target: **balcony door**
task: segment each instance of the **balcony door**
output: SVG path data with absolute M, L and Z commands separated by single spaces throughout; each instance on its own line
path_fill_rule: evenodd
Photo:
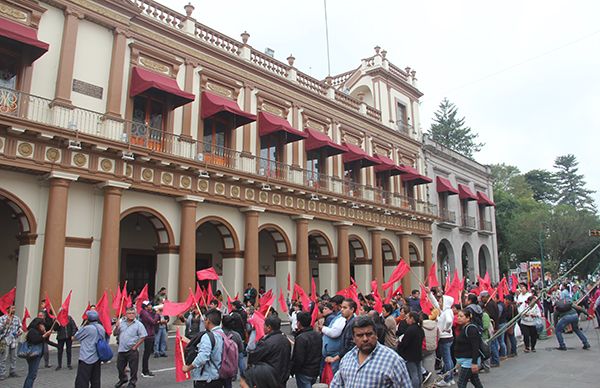
M 134 97 L 134 105 L 132 121 L 133 121 L 131 137 L 131 143 L 144 146 L 155 151 L 163 151 L 165 145 L 164 128 L 164 124 L 166 116 L 166 105 L 163 98 L 149 94 L 143 94 Z
M 280 135 L 276 134 L 271 134 L 260 138 L 261 145 L 259 167 L 259 175 L 260 175 L 272 178 L 282 178 L 284 174 L 281 162 L 283 158 L 283 143 Z
M 229 140 L 230 132 L 227 121 L 216 118 L 212 118 L 204 120 L 204 130 L 203 143 L 204 161 L 210 164 L 223 165 L 223 166 L 228 165 L 228 159 L 229 155 L 226 151 L 229 146 Z
M 0 48 L 0 113 L 11 113 L 17 111 L 17 95 L 15 91 L 18 85 L 19 59 L 10 51 Z

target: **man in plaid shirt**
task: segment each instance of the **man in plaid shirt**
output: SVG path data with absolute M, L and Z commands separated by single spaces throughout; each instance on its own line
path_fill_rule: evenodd
M 6 379 L 6 363 L 9 362 L 9 377 L 18 377 L 15 371 L 16 365 L 16 350 L 18 338 L 22 333 L 20 318 L 15 315 L 15 306 L 13 305 L 8 308 L 7 314 L 0 317 L 0 381 Z
M 374 322 L 368 316 L 360 316 L 354 320 L 353 337 L 356 347 L 346 354 L 341 361 L 339 369 L 335 375 L 330 387 L 335 388 L 343 387 L 350 388 L 412 388 L 411 381 L 404 360 L 393 350 L 378 343 Z

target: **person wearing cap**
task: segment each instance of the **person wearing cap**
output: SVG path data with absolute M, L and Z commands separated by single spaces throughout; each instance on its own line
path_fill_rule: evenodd
M 126 316 L 117 321 L 113 331 L 113 335 L 117 336 L 119 345 L 118 347 L 117 366 L 119 377 L 119 381 L 115 384 L 115 388 L 120 388 L 129 381 L 128 388 L 134 388 L 137 383 L 137 375 L 139 360 L 139 354 L 138 349 L 144 341 L 145 337 L 147 336 L 147 332 L 144 326 L 136 317 L 136 307 L 128 307 L 126 311 Z M 128 381 L 127 376 L 125 369 L 129 365 L 130 376 Z
M 80 345 L 79 360 L 77 369 L 77 373 L 75 381 L 75 388 L 100 388 L 101 384 L 101 365 L 96 348 L 98 340 L 105 337 L 105 331 L 103 327 L 99 322 L 98 312 L 92 310 L 86 311 L 87 319 L 87 324 L 83 326 L 75 332 L 74 338 L 79 341 Z
M 150 355 L 154 353 L 155 329 L 160 320 L 160 316 L 156 314 L 150 301 L 145 300 L 142 304 L 142 310 L 140 311 L 139 318 L 146 330 L 147 334 L 144 341 L 144 350 L 142 360 L 142 377 L 153 377 L 154 375 L 149 368 L 149 361 Z
M 163 314 L 163 310 L 164 304 L 156 305 L 155 304 L 154 309 L 158 316 L 159 320 L 155 327 L 155 332 L 156 332 L 154 344 L 154 358 L 163 357 L 167 357 L 166 353 L 167 347 L 167 328 L 169 321 L 169 317 Z

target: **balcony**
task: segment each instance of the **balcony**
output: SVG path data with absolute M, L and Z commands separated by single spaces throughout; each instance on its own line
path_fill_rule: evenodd
M 439 210 L 439 214 L 438 215 L 440 219 L 437 224 L 440 228 L 450 229 L 454 228 L 458 226 L 456 222 L 456 212 L 448 210 L 449 209 L 444 208 L 440 208 Z
M 478 233 L 482 235 L 487 235 L 487 236 L 495 234 L 493 232 L 492 225 L 491 221 L 483 220 L 482 218 L 479 223 L 479 228 Z
M 413 126 L 406 123 L 402 120 L 400 120 L 396 122 L 396 127 L 398 131 L 407 135 L 412 135 L 414 134 L 414 130 Z
M 349 180 L 313 172 L 275 161 L 265 159 L 251 155 L 243 155 L 238 151 L 175 135 L 139 122 L 107 118 L 104 114 L 80 108 L 67 108 L 52 104 L 51 100 L 9 89 L 0 88 L 0 117 L 7 116 L 48 126 L 49 131 L 58 127 L 59 137 L 96 146 L 96 139 L 102 139 L 111 144 L 110 148 L 126 154 L 129 160 L 140 158 L 163 160 L 167 156 L 189 164 L 201 171 L 221 175 L 228 174 L 234 176 L 247 175 L 248 179 L 277 186 L 286 186 L 298 192 L 305 192 L 313 198 L 324 199 L 328 198 L 357 207 L 379 208 L 387 214 L 397 213 L 416 213 L 429 217 L 435 216 L 437 212 L 435 206 L 430 203 L 354 182 Z
M 476 222 L 475 217 L 470 216 L 466 215 L 462 215 L 462 222 L 460 226 L 460 231 L 463 232 L 468 233 L 472 233 L 476 231 Z

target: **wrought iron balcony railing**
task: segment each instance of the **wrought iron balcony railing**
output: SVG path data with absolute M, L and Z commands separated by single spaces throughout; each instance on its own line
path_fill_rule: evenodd
M 439 216 L 443 222 L 454 224 L 456 224 L 456 213 L 455 211 L 451 211 L 446 208 L 440 208 L 439 211 Z
M 475 229 L 476 227 L 475 217 L 463 215 L 462 220 L 462 227 L 471 229 Z

